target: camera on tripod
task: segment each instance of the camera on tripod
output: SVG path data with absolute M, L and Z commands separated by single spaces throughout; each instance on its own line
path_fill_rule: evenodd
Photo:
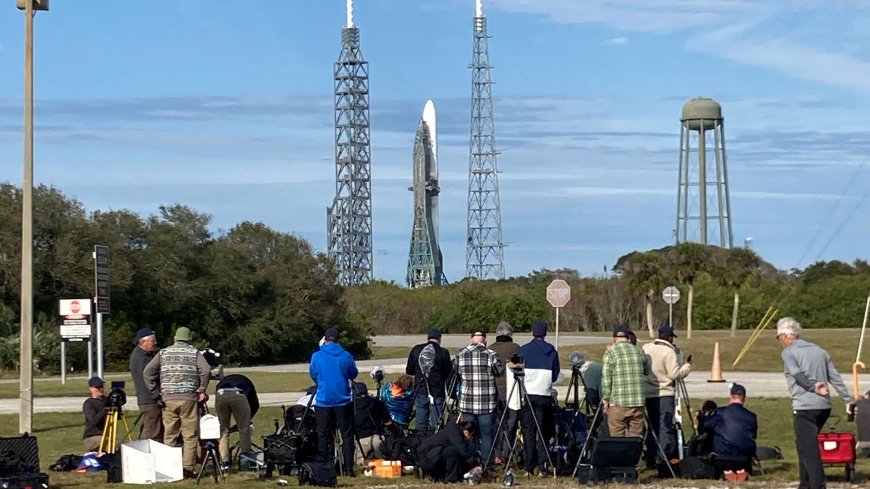
M 375 366 L 370 373 L 371 378 L 377 383 L 382 383 L 384 379 L 385 371 L 384 367 L 380 366 Z
M 572 365 L 572 371 L 579 372 L 582 367 L 585 363 L 585 356 L 580 352 L 575 351 L 569 355 L 569 359 Z
M 510 358 L 509 363 L 513 365 L 509 367 L 515 376 L 524 376 L 524 360 L 522 356 L 515 352 Z
M 126 404 L 127 397 L 124 389 L 125 385 L 125 381 L 111 381 L 111 388 L 110 392 L 106 398 L 106 407 L 111 408 L 120 408 Z
M 223 367 L 220 362 L 221 353 L 217 352 L 208 346 L 206 349 L 200 350 L 200 352 L 210 366 L 210 380 L 222 380 L 223 376 Z

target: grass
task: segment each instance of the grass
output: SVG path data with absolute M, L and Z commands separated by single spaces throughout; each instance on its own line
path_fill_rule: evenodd
M 781 447 L 784 457 L 783 461 L 764 461 L 765 476 L 753 477 L 753 487 L 783 487 L 784 483 L 797 479 L 796 455 L 791 422 L 789 400 L 784 398 L 752 398 L 746 405 L 758 415 L 760 445 Z M 70 453 L 81 453 L 82 415 L 77 413 L 50 413 L 34 415 L 34 433 L 38 438 L 40 450 L 40 462 L 44 471 L 48 471 L 48 466 L 62 455 Z M 86 486 L 90 489 L 108 488 L 104 471 L 95 474 L 51 473 L 52 487 L 67 487 Z M 393 481 L 359 477 L 355 479 L 340 478 L 340 485 L 347 487 L 432 487 L 428 482 L 407 477 Z M 260 444 L 262 436 L 272 432 L 274 428 L 273 420 L 281 416 L 281 408 L 267 407 L 260 410 L 254 420 L 255 428 L 254 442 Z M 234 472 L 222 486 L 228 489 L 249 489 L 251 484 L 274 484 L 275 480 L 259 482 L 254 474 L 238 474 Z M 0 436 L 16 436 L 17 415 L 0 415 Z M 560 487 L 570 483 L 562 477 L 556 484 L 546 478 L 527 481 L 520 479 L 517 483 L 529 487 Z M 678 481 L 655 481 L 650 472 L 642 472 L 643 482 L 651 482 L 653 487 L 685 487 L 687 483 Z M 827 472 L 829 481 L 828 487 L 849 487 L 837 483 L 845 481 L 843 468 L 828 468 Z M 859 482 L 870 478 L 870 459 L 863 458 L 858 460 L 857 469 Z M 722 487 L 722 483 L 712 481 L 691 481 L 690 485 L 696 487 L 707 487 L 707 482 L 714 487 Z M 844 406 L 835 399 L 834 413 L 842 412 Z M 177 483 L 183 487 L 194 487 L 193 480 Z M 853 425 L 841 422 L 840 431 L 852 429 Z M 286 477 L 292 486 L 296 484 L 295 479 Z M 481 487 L 502 487 L 494 484 L 487 484 Z M 727 401 L 719 399 L 720 405 Z

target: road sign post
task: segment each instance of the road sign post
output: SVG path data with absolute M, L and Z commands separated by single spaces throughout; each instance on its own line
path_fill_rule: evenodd
M 110 293 L 109 270 L 109 250 L 108 246 L 102 245 L 95 245 L 93 255 L 95 263 L 95 297 L 97 350 L 97 367 L 98 375 L 102 378 L 104 373 L 103 364 L 104 357 L 103 338 L 103 314 L 110 314 Z
M 548 285 L 546 294 L 549 304 L 556 309 L 555 338 L 554 346 L 558 351 L 559 343 L 559 325 L 560 309 L 566 305 L 570 300 L 570 287 L 568 283 L 560 279 L 555 279 Z
M 668 286 L 663 290 L 662 295 L 663 300 L 668 304 L 669 308 L 669 326 L 673 327 L 673 304 L 679 301 L 680 297 L 680 291 L 674 286 Z

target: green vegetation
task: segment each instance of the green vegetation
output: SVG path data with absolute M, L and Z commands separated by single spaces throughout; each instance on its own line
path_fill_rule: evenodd
M 750 398 L 746 405 L 759 416 L 759 445 L 778 446 L 783 450 L 784 461 L 764 461 L 765 475 L 753 477 L 754 484 L 763 484 L 755 487 L 773 487 L 775 483 L 797 480 L 796 455 L 788 399 Z M 54 413 L 34 415 L 34 430 L 39 442 L 41 463 L 43 470 L 65 453 L 81 453 L 81 415 L 77 413 Z M 51 473 L 52 486 L 62 487 L 86 484 L 90 487 L 107 487 L 105 472 L 89 474 L 63 473 Z M 408 476 L 394 482 L 360 477 L 355 479 L 342 478 L 339 485 L 361 487 L 388 484 L 393 487 L 427 487 L 432 485 Z M 260 438 L 274 430 L 274 420 L 281 417 L 280 407 L 264 407 L 254 419 L 255 429 L 254 442 L 260 444 Z M 248 486 L 257 478 L 254 474 L 238 474 L 233 472 L 226 483 L 220 485 L 232 489 Z M 0 436 L 16 435 L 17 415 L 0 415 Z M 568 483 L 567 479 L 560 479 L 555 483 L 550 480 L 538 479 L 530 482 L 519 480 L 525 487 L 561 487 Z M 643 482 L 652 482 L 655 487 L 686 487 L 686 482 L 654 481 L 650 472 L 643 472 Z M 870 475 L 870 460 L 863 458 L 858 460 L 857 471 L 859 483 Z M 844 481 L 843 468 L 828 468 L 829 487 L 838 487 L 835 483 Z M 853 425 L 841 421 L 838 430 L 852 430 Z M 694 481 L 689 485 L 697 487 L 707 487 L 703 481 Z M 194 481 L 185 481 L 179 484 L 183 487 L 194 487 Z M 844 407 L 840 404 L 835 405 L 834 412 L 842 412 Z M 709 481 L 709 485 L 721 488 L 722 484 Z M 289 478 L 291 486 L 297 484 L 293 478 Z M 723 404 L 727 400 L 719 399 L 716 403 Z M 268 481 L 264 484 L 274 484 Z
M 323 331 L 330 325 L 342 326 L 342 343 L 359 357 L 368 356 L 368 325 L 342 303 L 343 288 L 335 285 L 336 276 L 332 262 L 322 253 L 315 252 L 309 243 L 292 235 L 273 230 L 260 223 L 243 222 L 228 230 L 214 233 L 209 230 L 210 217 L 179 204 L 161 207 L 158 214 L 142 217 L 126 210 L 86 213 L 81 204 L 66 197 L 56 188 L 40 186 L 34 192 L 34 298 L 35 318 L 34 361 L 38 371 L 56 371 L 59 363 L 58 298 L 93 297 L 94 277 L 92 254 L 94 244 L 109 245 L 111 252 L 112 313 L 106 320 L 105 352 L 108 370 L 123 371 L 126 366 L 136 330 L 144 324 L 156 330 L 161 347 L 170 343 L 176 326 L 190 326 L 200 347 L 208 345 L 225 354 L 224 363 L 242 365 L 307 361 Z M 10 184 L 0 185 L 0 348 L 0 369 L 16 369 L 19 360 L 17 331 L 20 279 L 21 192 Z M 80 372 L 86 364 L 85 350 L 81 344 L 70 347 L 69 364 Z

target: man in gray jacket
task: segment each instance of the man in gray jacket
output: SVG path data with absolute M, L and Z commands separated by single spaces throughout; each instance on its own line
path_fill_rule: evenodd
M 153 393 L 159 392 L 165 404 L 163 414 L 164 436 L 164 444 L 174 446 L 180 434 L 183 439 L 183 466 L 186 477 L 193 477 L 198 446 L 199 415 L 198 410 L 198 403 L 207 400 L 206 391 L 210 376 L 210 366 L 201 353 L 191 343 L 191 330 L 186 327 L 180 327 L 176 330 L 174 344 L 160 351 L 145 368 L 144 375 L 147 388 Z
M 792 399 L 793 421 L 799 465 L 800 482 L 799 489 L 823 489 L 827 486 L 819 450 L 817 436 L 830 415 L 832 405 L 830 396 L 829 385 L 834 387 L 846 404 L 847 412 L 851 413 L 854 408 L 854 401 L 827 353 L 817 345 L 800 339 L 801 329 L 800 324 L 790 316 L 779 320 L 777 324 L 777 339 L 783 349 L 781 353 L 789 392 Z
M 130 371 L 134 382 L 141 421 L 140 439 L 152 439 L 159 442 L 163 442 L 163 429 L 161 408 L 158 404 L 159 395 L 150 391 L 146 385 L 144 377 L 144 370 L 147 365 L 154 357 L 157 351 L 156 344 L 156 333 L 152 329 L 145 327 L 138 330 L 136 336 L 136 345 L 130 355 L 129 364 Z

